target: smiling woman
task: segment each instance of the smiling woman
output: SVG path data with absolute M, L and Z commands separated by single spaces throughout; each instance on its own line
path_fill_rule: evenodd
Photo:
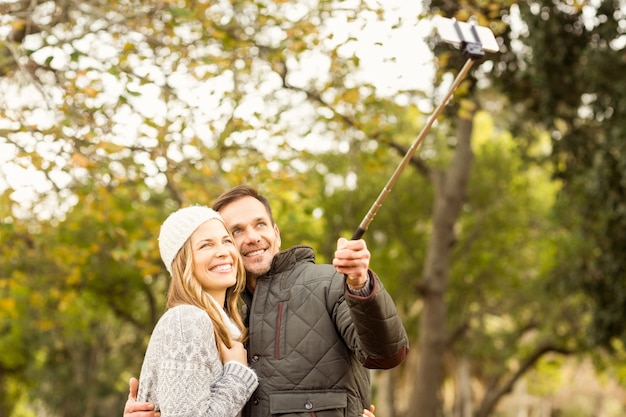
M 246 331 L 237 308 L 237 300 L 246 283 L 243 265 L 232 238 L 219 214 L 208 207 L 192 206 L 177 211 L 170 215 L 162 225 L 159 238 L 159 246 L 162 259 L 171 277 L 167 305 L 168 309 L 156 325 L 148 346 L 141 371 L 138 401 L 151 401 L 164 416 L 184 414 L 193 411 L 201 415 L 231 417 L 237 416 L 258 385 L 257 375 L 247 366 L 246 351 L 243 347 Z
M 231 237 L 221 221 L 217 219 L 213 219 L 204 223 L 198 227 L 190 237 L 190 243 L 193 261 L 193 269 L 202 288 L 220 305 L 224 305 L 226 290 L 237 283 L 237 267 L 241 265 L 239 254 Z

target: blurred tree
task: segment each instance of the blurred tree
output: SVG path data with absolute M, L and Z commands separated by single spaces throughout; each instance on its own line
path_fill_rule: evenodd
M 449 293 L 450 280 L 455 278 L 453 271 L 456 245 L 461 242 L 461 250 L 474 245 L 475 237 L 470 234 L 468 243 L 460 241 L 464 236 L 458 231 L 468 215 L 462 211 L 469 203 L 469 184 L 474 156 L 472 149 L 472 136 L 481 134 L 474 127 L 475 116 L 479 108 L 476 79 L 467 79 L 456 94 L 458 100 L 448 107 L 449 115 L 456 123 L 439 125 L 435 136 L 447 146 L 432 144 L 411 160 L 411 166 L 427 180 L 426 186 L 417 187 L 432 199 L 425 210 L 432 216 L 429 226 L 431 230 L 426 248 L 419 251 L 407 251 L 406 259 L 414 259 L 413 253 L 423 253 L 424 259 L 421 265 L 421 279 L 412 286 L 414 293 L 405 291 L 399 297 L 420 297 L 419 323 L 418 368 L 411 378 L 415 390 L 409 395 L 410 401 L 407 414 L 434 417 L 441 409 L 440 389 L 448 375 L 445 370 L 446 352 L 455 348 L 455 344 L 467 336 L 472 320 L 450 322 L 448 298 L 460 296 L 454 291 Z M 351 148 L 355 160 L 361 149 L 381 147 L 404 155 L 410 142 L 402 128 L 406 110 L 402 109 L 395 113 L 390 105 L 382 112 L 386 118 L 376 118 L 370 108 L 381 109 L 366 89 L 361 89 L 358 101 L 371 107 L 349 106 L 349 100 L 344 97 L 339 103 L 323 99 L 320 94 L 310 92 L 306 93 L 348 127 L 364 133 Z M 550 352 L 568 352 L 565 346 L 555 338 L 543 339 L 539 337 L 522 350 L 506 350 L 502 355 L 522 359 L 523 367 L 498 367 L 493 374 L 481 376 L 487 391 L 482 400 L 482 416 L 491 413 L 502 396 L 509 392 L 514 383 L 543 355 Z M 522 243 L 519 238 L 512 239 L 510 235 L 517 226 L 526 233 L 547 226 L 543 222 L 532 228 L 538 217 L 547 215 L 546 206 L 541 205 L 537 210 L 520 217 L 519 223 L 509 225 L 498 223 L 493 230 L 507 234 L 506 238 L 516 243 Z M 534 316 L 528 318 L 527 310 L 520 307 L 519 316 L 508 312 L 514 325 L 509 326 L 503 336 L 512 340 L 527 337 L 527 331 L 539 328 Z M 355 194 L 364 192 L 363 181 L 357 181 L 357 185 L 340 187 L 343 192 L 356 191 L 339 198 L 343 211 L 354 213 L 354 206 L 362 209 L 374 200 L 375 195 L 369 194 L 370 200 L 364 200 Z M 523 269 L 512 271 L 506 269 L 511 275 L 503 278 L 491 270 L 475 274 L 492 276 L 511 285 L 530 276 L 535 280 L 541 275 Z M 364 163 L 352 162 L 342 178 L 366 178 L 374 183 L 373 177 L 360 166 L 373 165 L 369 160 Z M 383 224 L 387 227 L 398 222 L 398 213 L 411 206 L 410 201 L 421 201 L 424 194 L 406 191 L 393 193 L 407 196 L 405 204 L 398 207 L 394 218 Z M 440 57 L 442 74 L 453 70 L 452 64 L 458 62 L 450 51 Z M 520 260 L 525 268 L 532 268 L 541 253 L 529 249 L 528 257 Z M 481 309 L 476 322 L 480 323 L 491 315 L 506 314 L 501 310 Z M 485 293 L 495 296 L 494 306 L 501 306 L 503 294 L 499 289 L 489 287 Z M 526 203 L 537 197 L 521 194 L 517 187 L 514 195 Z M 500 177 L 487 177 L 492 181 L 502 182 L 502 178 L 515 175 L 515 171 L 503 173 Z M 506 194 L 497 193 L 496 208 L 510 204 L 502 201 Z M 468 310 L 452 311 L 458 321 L 467 316 Z M 507 255 L 512 256 L 522 249 L 512 244 Z M 400 242 L 408 242 L 405 230 L 399 230 Z M 463 307 L 469 308 L 479 302 L 472 297 Z M 542 323 L 543 329 L 551 329 L 556 323 L 551 321 Z M 501 382 L 488 387 L 488 378 L 498 378 Z M 494 162 L 506 161 L 505 156 L 516 152 L 511 149 Z M 328 230 L 339 230 L 340 225 L 332 220 Z M 523 171 L 517 164 L 508 162 L 507 168 Z M 537 289 L 529 284 L 524 289 L 533 294 Z M 370 129 L 367 121 L 376 119 L 375 129 Z M 486 216 L 479 208 L 482 201 L 475 208 L 478 216 Z M 398 263 L 398 259 L 385 263 L 381 271 L 388 265 Z M 390 239 L 384 240 L 386 251 L 392 243 Z M 493 338 L 494 334 L 482 333 L 486 340 Z M 414 268 L 403 275 L 418 275 Z M 471 253 L 461 253 L 462 258 L 472 258 Z M 502 218 L 505 223 L 511 220 L 509 213 Z M 493 255 L 485 254 L 483 249 L 482 256 L 493 260 Z M 557 323 L 562 317 L 554 312 Z M 374 239 L 385 236 L 381 231 Z M 463 271 L 462 276 L 473 276 Z M 473 341 L 482 348 L 486 345 Z M 385 185 L 379 181 L 379 190 Z M 525 236 L 527 245 L 532 241 Z M 469 351 L 465 345 L 461 352 Z M 488 220 L 495 221 L 492 214 Z M 480 184 L 483 178 L 476 178 Z
M 533 162 L 545 161 L 546 152 L 536 153 L 537 147 L 546 146 L 539 133 L 544 129 L 552 133 L 552 158 L 555 164 L 555 176 L 564 186 L 559 198 L 558 220 L 561 225 L 552 252 L 562 260 L 551 269 L 543 269 L 543 274 L 557 276 L 547 288 L 563 302 L 556 315 L 543 313 L 543 317 L 553 317 L 564 326 L 558 326 L 560 343 L 548 343 L 546 352 L 588 352 L 593 345 L 583 337 L 563 339 L 564 334 L 576 335 L 575 329 L 595 332 L 597 342 L 609 346 L 612 337 L 623 335 L 623 296 L 624 272 L 621 268 L 625 246 L 620 232 L 608 232 L 608 226 L 623 224 L 623 172 L 615 162 L 623 152 L 622 141 L 615 142 L 610 138 L 621 130 L 612 126 L 621 122 L 612 114 L 620 105 L 614 91 L 620 89 L 612 81 L 621 71 L 623 35 L 618 28 L 624 17 L 621 11 L 622 2 L 604 1 L 589 4 L 585 2 L 536 1 L 444 2 L 428 1 L 429 12 L 465 21 L 471 16 L 477 19 L 478 24 L 489 25 L 500 38 L 502 53 L 494 57 L 492 63 L 476 70 L 474 74 L 489 76 L 482 83 L 508 97 L 502 103 L 511 105 L 511 112 L 498 112 L 518 138 L 519 149 Z M 426 395 L 413 395 L 413 408 L 420 407 L 424 416 L 436 416 L 438 384 L 425 386 Z M 475 415 L 488 415 L 493 409 L 493 400 L 513 386 L 493 377 L 500 387 L 487 395 Z M 437 45 L 436 50 L 442 74 L 461 66 L 460 55 L 452 56 L 443 49 L 446 45 Z M 590 311 L 580 297 L 581 292 L 595 301 L 593 326 L 583 326 L 568 319 L 575 310 L 578 317 L 584 317 Z M 485 93 L 477 94 L 476 85 L 468 84 L 468 90 L 488 108 L 496 109 L 485 100 Z M 595 64 L 599 59 L 618 64 L 608 64 L 599 69 Z M 429 379 L 418 377 L 417 385 Z M 532 353 L 528 358 L 538 360 L 538 356 Z M 525 320 L 517 320 L 515 324 L 523 324 Z M 580 296 L 563 297 L 573 293 Z M 499 93 L 491 93 L 492 100 Z
M 626 110 L 622 97 L 626 89 L 622 75 L 626 69 L 623 26 L 626 21 L 623 1 L 603 1 L 591 3 L 583 2 L 539 1 L 520 4 L 520 15 L 527 26 L 519 37 L 531 53 L 518 53 L 515 65 L 500 66 L 499 81 L 514 102 L 518 102 L 521 117 L 513 127 L 520 132 L 529 132 L 529 123 L 539 122 L 551 132 L 553 147 L 552 158 L 556 168 L 555 177 L 564 183 L 559 202 L 559 214 L 564 223 L 578 238 L 571 241 L 559 253 L 561 261 L 554 272 L 555 283 L 562 294 L 584 293 L 592 303 L 593 321 L 587 329 L 589 336 L 599 345 L 611 348 L 617 340 L 626 343 L 626 332 L 623 325 L 626 308 L 626 173 L 624 133 L 626 129 L 623 115 Z
M 428 175 L 414 175 L 429 170 L 445 171 L 456 148 L 456 140 L 441 123 L 420 151 L 412 167 L 403 175 L 379 211 L 366 236 L 372 255 L 372 266 L 378 272 L 400 306 L 413 341 L 423 343 L 424 333 L 442 340 L 430 354 L 439 354 L 441 383 L 452 380 L 465 357 L 471 361 L 472 380 L 482 385 L 482 391 L 474 392 L 475 416 L 489 416 L 513 387 L 544 355 L 554 352 L 567 354 L 577 349 L 581 322 L 577 321 L 578 303 L 551 303 L 552 297 L 545 290 L 545 277 L 553 261 L 555 247 L 566 234 L 559 234 L 549 215 L 558 185 L 551 183 L 550 170 L 539 167 L 529 169 L 513 139 L 507 132 L 498 133 L 493 120 L 485 111 L 480 111 L 472 118 L 478 125 L 473 131 L 472 140 L 475 158 L 461 212 L 453 224 L 455 242 L 450 246 L 449 279 L 442 301 L 446 307 L 445 322 L 438 327 L 425 325 L 419 319 L 427 307 L 424 302 L 431 292 L 423 272 L 428 262 L 428 243 L 435 231 L 432 218 L 434 184 Z M 336 232 L 348 237 L 384 186 L 398 158 L 393 149 L 366 141 L 354 146 L 349 154 L 321 155 L 317 170 L 336 184 L 328 190 L 322 203 L 327 231 L 322 250 L 328 258 L 332 257 Z M 377 402 L 377 409 L 386 415 L 427 415 L 424 406 L 427 401 L 418 402 L 416 392 L 406 393 L 400 387 L 413 387 L 426 382 L 433 384 L 432 374 L 416 372 L 411 361 L 409 368 L 396 371 L 394 390 L 385 396 L 387 403 Z M 415 111 L 406 111 L 389 105 L 385 113 L 396 122 L 388 133 L 396 145 L 410 141 L 410 132 L 416 130 Z M 432 395 L 435 411 L 444 407 L 440 386 L 434 386 Z M 424 347 L 417 345 L 418 360 L 423 361 Z M 447 412 L 460 412 L 448 403 Z M 455 394 L 460 396 L 462 386 L 456 386 Z M 454 407 L 461 408 L 459 397 Z M 351 174 L 357 180 L 350 183 Z

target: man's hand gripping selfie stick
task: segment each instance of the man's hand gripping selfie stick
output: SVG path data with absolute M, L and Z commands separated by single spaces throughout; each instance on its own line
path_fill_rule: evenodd
M 435 23 L 439 36 L 444 42 L 460 46 L 468 59 L 456 77 L 447 93 L 430 117 L 420 133 L 406 153 L 385 186 L 352 236 L 352 240 L 360 239 L 364 234 L 401 174 L 439 115 L 455 91 L 466 76 L 475 62 L 484 56 L 484 51 L 497 52 L 499 47 L 495 38 L 490 29 L 469 23 L 460 22 L 453 19 L 437 18 Z

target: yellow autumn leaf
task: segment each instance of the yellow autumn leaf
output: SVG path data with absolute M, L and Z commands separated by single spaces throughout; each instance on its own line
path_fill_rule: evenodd
M 342 96 L 343 101 L 344 101 L 351 104 L 357 104 L 357 101 L 358 103 L 360 97 L 358 89 L 354 88 L 346 91 Z
M 6 314 L 7 314 L 11 316 L 15 316 L 16 310 L 15 312 L 16 303 L 14 299 L 8 298 L 1 298 L 0 301 L 0 311 L 2 311 Z
M 86 87 L 83 91 L 87 96 L 92 98 L 97 96 L 99 92 L 100 91 L 92 87 Z
M 72 156 L 72 162 L 76 165 L 83 168 L 87 167 L 89 164 L 89 160 L 83 155 L 78 153 L 74 153 Z
M 44 320 L 39 320 L 37 324 L 38 324 L 39 329 L 43 331 L 47 331 L 53 328 L 54 326 L 54 321 L 49 319 L 42 319 Z

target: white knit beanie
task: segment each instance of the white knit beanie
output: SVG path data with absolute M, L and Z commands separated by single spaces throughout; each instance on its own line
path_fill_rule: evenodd
M 172 274 L 172 264 L 174 259 L 186 241 L 201 224 L 211 219 L 217 219 L 225 223 L 219 213 L 207 207 L 197 205 L 180 209 L 169 215 L 162 225 L 160 230 L 160 234 L 158 240 L 161 257 L 169 273 Z

